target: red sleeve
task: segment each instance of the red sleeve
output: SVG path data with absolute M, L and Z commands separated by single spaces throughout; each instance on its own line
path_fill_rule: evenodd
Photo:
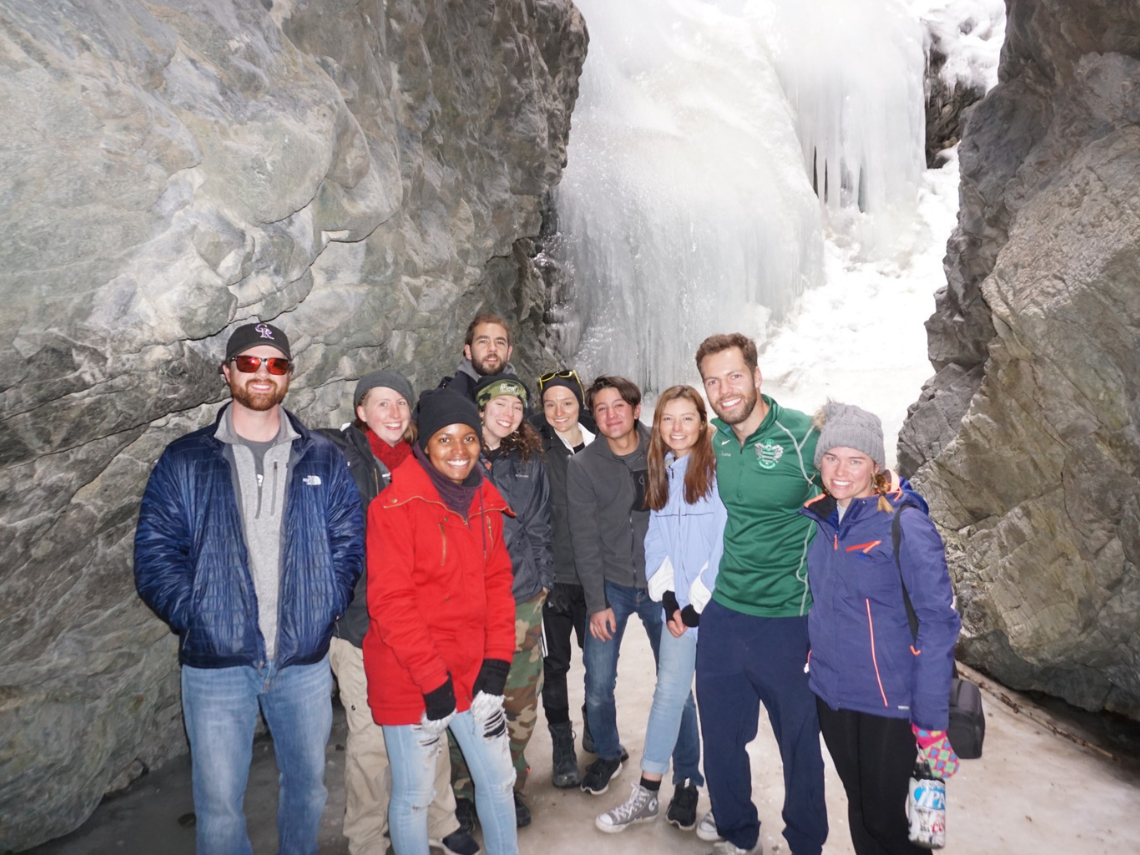
M 372 502 L 369 508 L 366 552 L 368 564 L 367 599 L 371 621 L 381 640 L 392 649 L 396 659 L 424 695 L 444 685 L 448 677 L 446 664 L 436 649 L 434 641 L 421 614 L 415 578 L 416 544 L 415 509 L 409 504 L 385 508 L 381 499 Z
M 516 609 L 512 593 L 513 575 L 510 559 L 503 536 L 502 512 L 492 510 L 484 516 L 493 545 L 485 565 L 486 602 L 485 650 L 484 658 L 511 662 L 515 648 L 515 621 Z

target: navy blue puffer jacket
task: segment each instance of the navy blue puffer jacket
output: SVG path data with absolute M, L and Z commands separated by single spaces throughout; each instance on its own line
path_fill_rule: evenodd
M 143 495 L 135 541 L 135 580 L 140 596 L 178 634 L 180 663 L 201 669 L 255 665 L 265 660 L 265 643 L 259 628 L 256 595 L 250 571 L 229 447 L 214 437 L 218 425 L 197 430 L 169 444 L 155 466 Z M 329 440 L 309 431 L 292 415 L 283 410 L 300 437 L 291 444 L 283 532 L 276 660 L 280 667 L 317 662 L 326 654 L 334 622 L 351 602 L 354 584 L 362 571 L 364 554 L 363 517 L 358 492 L 341 453 Z

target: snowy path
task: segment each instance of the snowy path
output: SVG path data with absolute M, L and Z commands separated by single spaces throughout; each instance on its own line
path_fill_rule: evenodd
M 883 420 L 888 466 L 894 465 L 898 433 L 910 404 L 917 400 L 923 383 L 935 373 L 927 357 L 925 322 L 934 311 L 934 293 L 946 283 L 942 263 L 948 236 L 956 221 L 958 205 L 958 164 L 955 149 L 944 168 L 923 172 L 919 194 L 918 215 L 909 231 L 898 236 L 897 260 L 866 261 L 859 258 L 859 247 L 849 242 L 842 245 L 832 236 L 825 243 L 826 284 L 805 293 L 788 317 L 761 343 L 760 362 L 764 392 L 785 405 L 811 413 L 829 399 L 855 404 L 876 413 Z
M 967 762 L 948 786 L 948 853 L 955 855 L 1101 855 L 1140 852 L 1140 778 L 1094 752 L 1062 738 L 986 696 L 987 734 L 985 758 Z M 634 758 L 604 796 L 593 797 L 578 791 L 559 791 L 550 786 L 550 742 L 541 722 L 528 752 L 533 768 L 526 792 L 534 814 L 534 824 L 520 832 L 520 850 L 526 855 L 629 855 L 646 852 L 662 855 L 706 853 L 711 847 L 692 835 L 676 831 L 661 819 L 611 836 L 594 829 L 593 816 L 623 800 L 634 781 L 653 687 L 652 657 L 644 634 L 636 624 L 627 632 L 618 688 L 619 718 L 623 741 Z M 143 779 L 132 791 L 101 806 L 85 827 L 69 837 L 32 851 L 42 855 L 192 855 L 193 831 L 178 824 L 177 818 L 192 810 L 188 764 L 181 760 L 156 775 Z M 782 796 L 781 768 L 766 718 L 762 716 L 760 735 L 751 746 L 754 794 L 762 822 L 765 853 L 788 853 L 778 817 Z M 246 811 L 258 855 L 275 851 L 276 776 L 269 742 L 258 743 Z M 343 777 L 343 715 L 339 719 L 329 750 L 328 784 L 331 793 L 321 835 L 323 855 L 342 855 L 348 851 L 339 827 L 344 804 Z M 851 855 L 843 790 L 828 761 L 826 786 L 831 832 L 825 855 Z M 582 686 L 579 680 L 571 698 L 580 706 Z M 702 792 L 701 810 L 707 810 L 707 796 Z

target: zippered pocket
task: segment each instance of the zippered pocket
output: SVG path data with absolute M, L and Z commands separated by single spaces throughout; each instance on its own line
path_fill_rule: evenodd
M 889 708 L 889 703 L 885 691 L 878 664 L 874 630 L 870 599 L 865 599 L 866 608 L 868 620 L 868 626 L 870 641 L 871 656 L 878 684 L 884 707 Z

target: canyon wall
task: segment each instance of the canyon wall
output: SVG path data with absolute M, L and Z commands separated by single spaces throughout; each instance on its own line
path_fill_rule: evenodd
M 961 209 L 946 261 L 948 282 L 927 325 L 930 357 L 937 371 L 910 412 L 899 446 L 900 467 L 927 497 L 944 532 L 964 624 L 961 658 L 1015 688 L 1043 690 L 1089 710 L 1109 709 L 1140 718 L 1140 81 L 1140 5 L 1107 1 L 1011 0 L 997 87 L 968 112 L 961 144 Z
M 420 390 L 455 370 L 469 317 L 483 305 L 511 318 L 519 369 L 529 375 L 550 364 L 543 323 L 545 295 L 534 257 L 544 198 L 560 178 L 587 39 L 584 21 L 568 0 L 0 0 L 0 470 L 0 850 L 23 849 L 77 827 L 104 795 L 187 748 L 181 723 L 175 638 L 135 595 L 131 564 L 133 528 L 144 480 L 165 443 L 212 420 L 226 393 L 216 369 L 230 330 L 253 319 L 272 321 L 290 334 L 298 370 L 286 405 L 314 427 L 346 420 L 353 381 L 367 370 L 388 365 L 404 370 Z

